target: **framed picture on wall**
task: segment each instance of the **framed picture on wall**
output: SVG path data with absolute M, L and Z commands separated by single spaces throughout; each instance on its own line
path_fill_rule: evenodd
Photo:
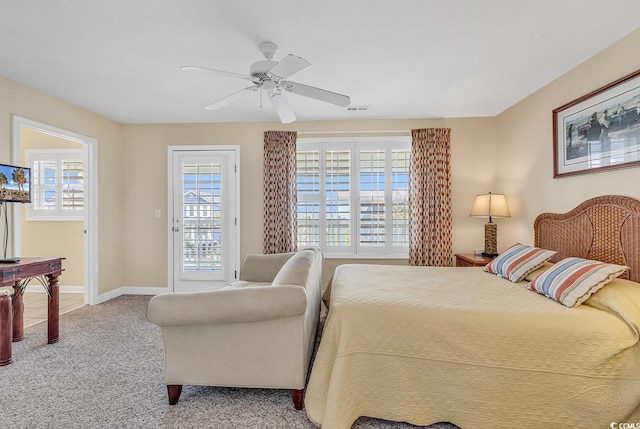
M 640 70 L 626 76 L 558 108 L 553 111 L 554 178 L 636 166 L 640 166 Z

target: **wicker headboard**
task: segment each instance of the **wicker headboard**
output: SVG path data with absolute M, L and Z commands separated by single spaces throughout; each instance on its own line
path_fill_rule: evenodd
M 534 242 L 537 247 L 558 251 L 551 261 L 555 262 L 571 256 L 630 266 L 630 270 L 620 276 L 640 283 L 640 200 L 624 196 L 611 195 L 596 197 L 585 201 L 572 210 L 564 214 L 544 213 L 539 215 L 534 222 Z

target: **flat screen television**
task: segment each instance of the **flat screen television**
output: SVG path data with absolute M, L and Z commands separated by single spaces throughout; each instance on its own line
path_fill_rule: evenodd
M 31 203 L 31 169 L 27 167 L 23 167 L 4 164 L 0 164 L 0 203 L 5 202 Z

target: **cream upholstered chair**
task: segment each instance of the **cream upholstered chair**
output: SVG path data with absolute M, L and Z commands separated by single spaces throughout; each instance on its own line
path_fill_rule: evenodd
M 318 248 L 307 248 L 293 253 L 266 255 L 247 255 L 241 266 L 240 279 L 214 291 L 183 293 L 167 293 L 155 296 L 148 303 L 147 319 L 160 327 L 165 349 L 165 380 L 170 404 L 177 404 L 183 385 L 198 385 L 259 388 L 290 388 L 296 410 L 302 408 L 303 394 L 319 318 L 323 256 Z

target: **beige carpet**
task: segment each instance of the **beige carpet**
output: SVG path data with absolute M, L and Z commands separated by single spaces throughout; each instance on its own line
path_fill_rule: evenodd
M 46 324 L 42 323 L 25 329 L 25 340 L 13 345 L 13 363 L 0 369 L 0 428 L 24 429 L 47 428 L 230 428 L 315 428 L 304 412 L 293 409 L 289 390 L 247 389 L 185 386 L 177 406 L 168 405 L 163 377 L 163 348 L 158 327 L 148 322 L 145 315 L 149 296 L 123 296 L 94 307 L 88 306 L 62 316 L 60 320 L 60 341 L 52 345 L 46 345 Z M 407 429 L 416 428 L 410 424 L 360 418 L 352 428 Z M 435 424 L 431 429 L 456 429 L 452 424 Z

